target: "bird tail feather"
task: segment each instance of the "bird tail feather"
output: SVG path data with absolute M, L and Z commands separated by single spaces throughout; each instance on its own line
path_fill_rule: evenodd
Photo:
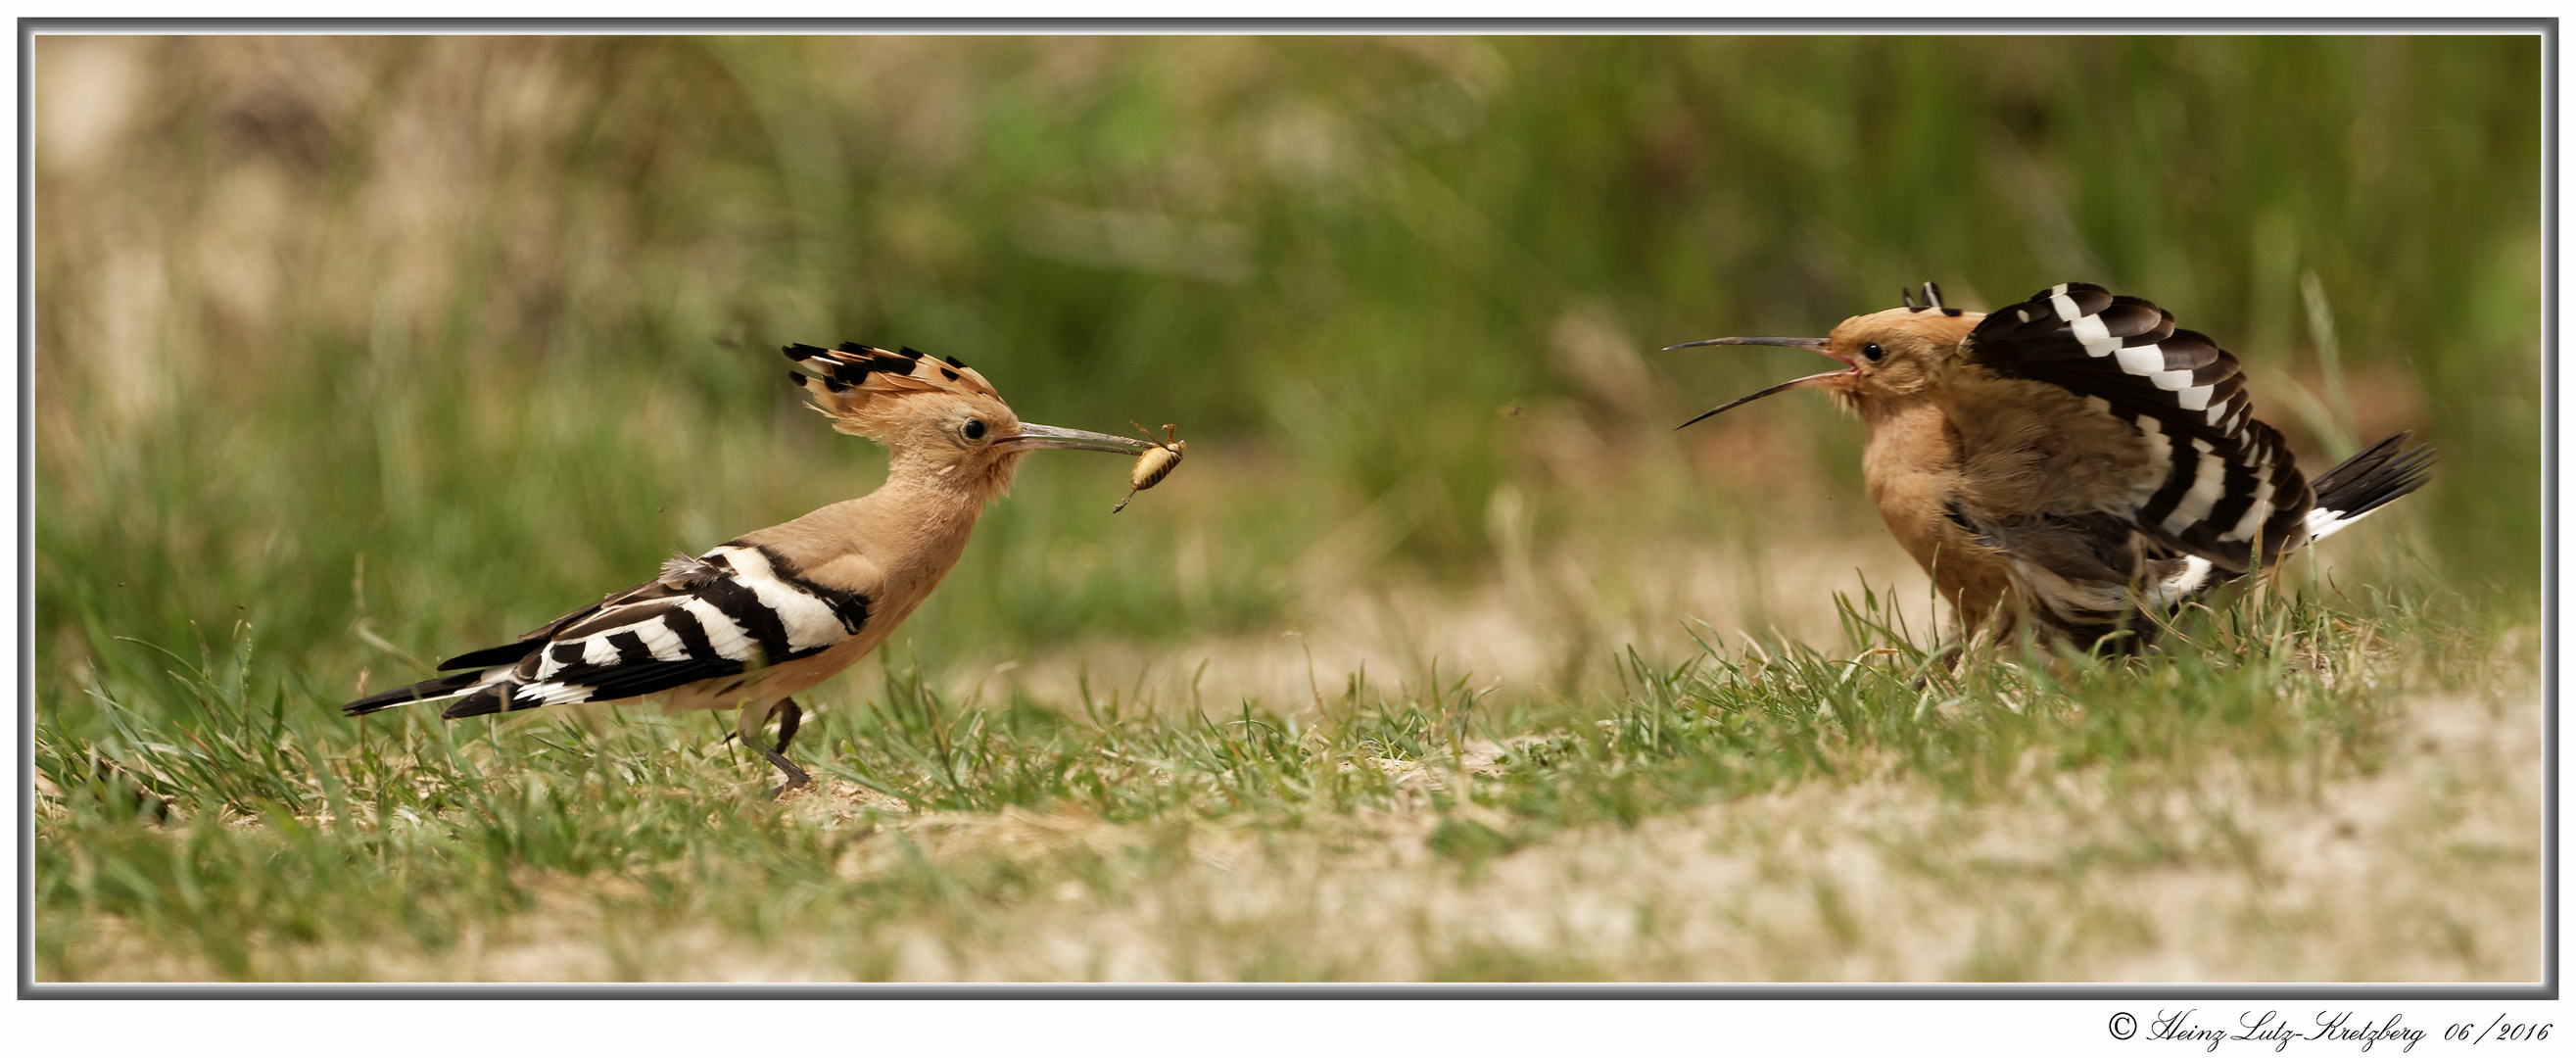
M 2429 444 L 2405 446 L 2412 433 L 2401 431 L 2326 471 L 2311 482 L 2315 500 L 2307 521 L 2311 542 L 2338 531 L 2388 503 L 2418 489 L 2425 483 L 2438 452 Z
M 449 675 L 369 695 L 341 706 L 344 715 L 361 715 L 417 702 L 432 702 L 448 700 L 468 693 L 483 681 L 484 670 L 477 670 Z

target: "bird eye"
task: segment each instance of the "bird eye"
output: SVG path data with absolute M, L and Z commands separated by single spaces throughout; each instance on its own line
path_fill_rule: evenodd
M 1878 343 L 1867 343 L 1861 353 L 1868 361 L 1875 362 L 1882 360 L 1885 355 L 1884 349 Z
M 983 439 L 987 431 L 986 425 L 980 420 L 970 420 L 963 428 L 963 435 L 970 441 Z

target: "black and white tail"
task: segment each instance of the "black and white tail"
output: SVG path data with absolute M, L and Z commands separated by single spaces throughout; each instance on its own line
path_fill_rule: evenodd
M 2305 517 L 2309 543 L 2327 537 L 2392 501 L 2418 489 L 2425 483 L 2438 453 L 2431 444 L 2404 447 L 2412 432 L 2400 432 L 2331 468 L 2311 481 L 2315 504 Z

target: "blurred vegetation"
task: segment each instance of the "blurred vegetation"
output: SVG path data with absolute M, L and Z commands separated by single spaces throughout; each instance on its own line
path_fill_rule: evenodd
M 821 428 L 779 380 L 778 344 L 853 339 L 957 355 L 984 369 L 1030 420 L 1111 430 L 1132 419 L 1182 423 L 1198 466 L 1116 521 L 1100 515 L 1122 468 L 1075 455 L 1035 465 L 909 633 L 934 662 L 954 639 L 1027 646 L 1095 633 L 1150 638 L 1268 627 L 1320 563 L 1462 583 L 1492 568 L 1499 487 L 1543 541 L 1584 520 L 1706 537 L 1877 532 L 1858 509 L 1794 520 L 1735 463 L 1851 490 L 1859 432 L 1817 402 L 1774 402 L 1754 424 L 1663 436 L 1687 411 L 1805 369 L 1768 355 L 1639 352 L 1717 333 L 1815 333 L 1925 277 L 1977 307 L 2075 277 L 2149 295 L 2247 360 L 2265 411 L 2317 459 L 2353 430 L 2420 429 L 2446 456 L 2406 542 L 2423 570 L 2521 613 L 2535 609 L 2539 545 L 2539 41 L 2535 38 L 45 38 L 35 46 L 38 643 L 48 696 L 76 695 L 89 657 L 121 635 L 170 646 L 243 617 L 321 671 L 414 674 L 351 635 L 353 621 L 405 650 L 444 651 L 524 630 L 687 551 L 870 488 L 880 455 Z M 1732 446 L 1783 423 L 1799 432 L 1755 456 Z

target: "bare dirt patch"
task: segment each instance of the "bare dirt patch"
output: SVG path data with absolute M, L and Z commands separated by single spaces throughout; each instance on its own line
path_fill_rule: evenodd
M 2144 788 L 2118 789 L 2101 773 L 2033 777 L 1994 803 L 1962 806 L 1905 777 L 1814 784 L 1611 827 L 1570 829 L 1472 863 L 1436 850 L 1442 817 L 1428 811 L 1365 811 L 1319 829 L 1285 832 L 1231 825 L 1122 825 L 1080 812 L 903 815 L 838 782 L 790 807 L 882 831 L 848 848 L 834 873 L 858 881 L 909 868 L 1004 863 L 1049 879 L 1022 897 L 895 918 L 870 941 L 894 953 L 879 976 L 911 980 L 1559 979 L 1739 981 L 2121 980 L 2126 981 L 2528 981 L 2540 976 L 2541 760 L 2538 694 L 2419 698 L 2378 771 L 2289 792 L 2220 760 Z M 514 933 L 447 967 L 479 979 L 617 979 L 637 963 L 613 957 L 587 929 L 602 896 L 587 883 L 564 883 Z M 847 979 L 831 939 L 791 935 L 764 946 L 678 923 L 646 945 L 659 963 L 713 981 Z M 1401 762 L 1428 784 L 1459 774 L 1455 762 Z M 1490 764 L 1497 747 L 1477 746 L 1466 770 Z

